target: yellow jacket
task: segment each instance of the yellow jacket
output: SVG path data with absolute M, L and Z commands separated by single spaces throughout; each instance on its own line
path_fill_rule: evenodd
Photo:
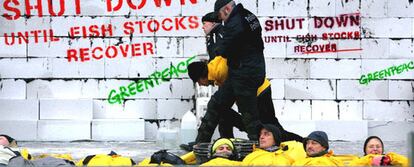
M 328 153 L 322 156 L 318 157 L 307 157 L 307 158 L 296 161 L 292 166 L 344 166 L 343 162 L 339 159 L 338 159 L 331 155 L 333 155 L 333 151 L 329 151 Z
M 242 162 L 243 167 L 244 166 L 289 166 L 297 160 L 302 159 L 306 157 L 306 154 L 303 148 L 303 144 L 299 142 L 293 141 L 289 141 L 281 143 L 280 149 L 274 152 L 269 152 L 259 148 L 256 149 L 251 153 L 246 156 Z M 286 148 L 287 150 L 283 149 Z
M 208 80 L 214 81 L 215 86 L 216 85 L 221 86 L 227 78 L 228 74 L 228 72 L 227 59 L 222 57 L 223 56 L 217 56 L 207 64 L 208 72 Z M 270 86 L 270 81 L 267 79 L 265 79 L 264 83 L 258 88 L 257 92 L 257 96 L 259 96 L 261 92 L 262 92 L 267 88 Z
M 390 153 L 384 154 L 390 157 L 392 166 L 404 166 L 404 167 L 408 166 L 408 158 L 406 157 L 393 152 L 388 152 Z M 372 154 L 368 154 L 368 155 L 361 157 L 355 160 L 350 163 L 350 166 L 371 166 L 372 159 L 377 156 L 380 156 L 378 155 Z
M 230 160 L 225 158 L 218 157 L 213 159 L 212 159 L 207 162 L 200 165 L 201 166 L 240 166 L 241 164 L 241 162 L 239 161 Z

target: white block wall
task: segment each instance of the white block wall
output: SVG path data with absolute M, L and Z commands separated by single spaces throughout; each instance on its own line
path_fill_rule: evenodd
M 20 140 L 43 140 L 63 141 L 83 139 L 110 140 L 156 140 L 158 129 L 162 127 L 169 129 L 179 128 L 181 118 L 186 111 L 196 109 L 195 88 L 185 72 L 176 77 L 155 87 L 125 98 L 122 104 L 109 104 L 107 100 L 110 90 L 118 91 L 121 86 L 127 87 L 131 82 L 147 78 L 156 71 L 160 72 L 171 65 L 176 65 L 194 55 L 206 54 L 205 39 L 202 29 L 201 16 L 213 10 L 215 0 L 192 0 L 172 1 L 169 5 L 162 1 L 159 7 L 152 1 L 146 1 L 140 9 L 132 9 L 125 3 L 118 9 L 108 9 L 106 1 L 90 0 L 81 2 L 80 15 L 76 10 L 74 1 L 66 1 L 64 15 L 51 17 L 47 9 L 47 5 L 43 4 L 43 16 L 38 16 L 38 11 L 33 8 L 30 18 L 19 17 L 14 20 L 7 20 L 4 16 L 0 18 L 0 133 L 8 133 Z M 290 41 L 266 42 L 264 52 L 267 77 L 271 82 L 273 101 L 277 118 L 286 124 L 286 128 L 305 136 L 314 130 L 326 130 L 332 140 L 362 140 L 369 135 L 379 135 L 387 140 L 405 140 L 404 136 L 412 129 L 414 110 L 414 69 L 379 81 L 373 81 L 366 85 L 359 84 L 358 80 L 363 75 L 414 60 L 414 3 L 404 0 L 348 1 L 328 0 L 293 1 L 289 0 L 235 0 L 241 3 L 259 18 L 263 30 L 262 35 L 264 42 L 267 37 L 281 36 L 288 37 Z M 105 48 L 147 43 L 152 45 L 146 55 L 132 56 L 131 48 L 125 50 L 125 57 L 120 49 L 116 58 L 104 57 L 96 61 L 89 52 L 89 61 L 68 62 L 68 50 L 84 48 L 90 51 L 99 47 Z M 297 39 L 298 35 L 309 34 L 318 36 L 316 41 L 308 42 L 313 45 L 335 44 L 340 52 L 314 53 L 302 54 L 294 51 L 296 46 L 309 44 Z M 333 28 L 323 26 L 315 29 L 315 17 L 334 19 L 344 14 L 360 14 L 360 25 L 339 26 L 335 21 Z M 10 43 L 11 39 L 4 36 L 36 30 L 52 30 L 54 38 L 59 41 L 50 41 L 50 37 L 45 40 L 42 32 L 37 42 L 33 33 L 28 36 L 28 43 L 18 44 L 18 37 L 13 45 L 6 45 L 6 39 Z M 107 34 L 96 38 L 82 37 L 81 26 L 112 26 L 112 34 Z M 322 34 L 336 32 L 356 32 L 361 34 L 361 39 L 322 39 Z M 270 25 L 274 26 L 275 21 L 286 21 L 283 29 L 269 29 Z M 70 28 L 79 27 L 79 33 L 75 39 L 69 37 Z M 126 24 L 133 23 L 130 27 L 134 29 L 133 34 L 127 34 Z M 294 28 L 288 30 L 287 22 L 296 20 Z M 128 133 L 122 129 L 130 128 L 141 133 Z M 5 9 L 2 5 L 0 11 L 13 15 L 14 13 Z M 24 5 L 17 7 L 24 15 Z M 141 47 L 137 52 L 142 53 L 146 49 Z M 352 130 L 356 135 L 344 133 Z M 113 129 L 110 133 L 102 129 Z M 298 20 L 303 20 L 300 28 Z M 153 31 L 157 26 L 159 22 L 158 31 Z M 62 127 L 66 131 L 58 131 Z M 361 49 L 352 51 L 346 49 Z

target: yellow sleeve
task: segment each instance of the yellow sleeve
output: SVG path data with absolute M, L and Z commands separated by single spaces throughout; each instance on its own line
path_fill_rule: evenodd
M 212 80 L 216 83 L 215 84 L 219 86 L 222 85 L 227 78 L 228 72 L 227 59 L 224 58 L 220 56 L 216 56 L 215 58 L 208 63 L 208 80 Z
M 352 160 L 354 161 L 351 161 L 349 165 L 350 166 L 371 166 L 371 162 L 373 158 L 376 155 L 370 154 L 365 156 Z
M 239 161 L 235 161 L 224 158 L 222 158 L 218 157 L 220 158 L 215 158 L 207 162 L 200 165 L 201 166 L 240 166 L 241 164 L 241 162 Z
M 196 157 L 194 153 L 194 151 L 192 151 L 188 153 L 181 156 L 180 158 L 184 160 L 187 165 L 195 165 L 196 163 Z
M 385 154 L 391 158 L 391 165 L 396 166 L 401 166 L 405 167 L 408 166 L 408 158 L 399 154 L 392 152 Z

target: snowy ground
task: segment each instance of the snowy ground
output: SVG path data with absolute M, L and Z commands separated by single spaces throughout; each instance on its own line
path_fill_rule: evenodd
M 19 146 L 23 148 L 27 148 L 31 154 L 36 155 L 44 153 L 56 153 L 60 154 L 67 153 L 71 154 L 74 159 L 78 160 L 88 155 L 95 154 L 108 154 L 112 150 L 119 154 L 126 156 L 132 157 L 137 163 L 147 157 L 149 157 L 155 152 L 161 149 L 165 148 L 169 148 L 171 152 L 175 153 L 179 155 L 186 153 L 185 151 L 181 150 L 177 147 L 169 147 L 164 144 L 160 144 L 155 142 L 19 142 Z M 354 154 L 361 155 L 362 153 L 363 141 L 354 142 L 336 141 L 331 141 L 330 144 L 331 149 L 333 149 L 336 154 Z M 404 155 L 408 155 L 409 146 L 407 142 L 385 142 L 385 149 L 387 152 L 390 151 L 396 152 Z

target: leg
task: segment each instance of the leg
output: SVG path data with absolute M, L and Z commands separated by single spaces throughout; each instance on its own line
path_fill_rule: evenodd
M 246 129 L 242 121 L 242 119 L 241 115 L 237 113 L 237 112 L 230 108 L 227 111 L 223 112 L 223 114 L 219 121 L 219 128 L 220 136 L 224 138 L 234 138 L 233 129 L 233 127 L 235 127 L 239 129 L 241 131 L 246 131 Z
M 282 134 L 282 138 L 280 139 L 282 142 L 285 141 L 295 140 L 299 142 L 300 142 L 304 141 L 302 137 L 294 133 L 285 130 L 279 122 L 276 116 L 275 117 L 275 112 L 272 98 L 271 93 L 271 88 L 270 86 L 264 90 L 258 97 L 259 118 L 263 122 L 261 123 L 272 124 L 274 125 L 280 129 Z

